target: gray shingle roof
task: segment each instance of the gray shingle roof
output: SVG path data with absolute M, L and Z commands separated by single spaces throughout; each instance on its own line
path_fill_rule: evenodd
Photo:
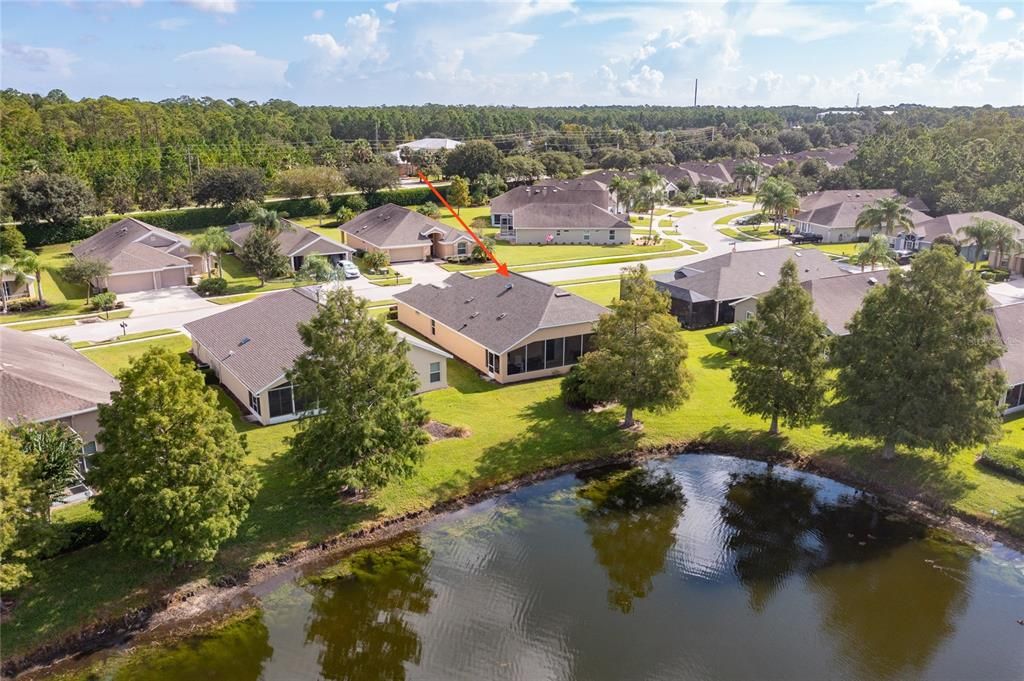
M 804 197 L 800 203 L 800 212 L 794 216 L 794 220 L 834 228 L 854 228 L 858 215 L 881 198 L 901 198 L 895 189 L 881 189 L 877 190 L 832 190 L 817 192 Z M 914 198 L 906 200 L 907 206 L 911 212 L 910 218 L 915 225 L 931 219 L 931 217 L 923 212 L 928 207 L 919 199 Z
M 389 248 L 405 246 L 426 245 L 431 242 L 431 234 L 436 233 L 441 234 L 442 243 L 451 243 L 462 240 L 473 242 L 467 233 L 449 226 L 409 209 L 389 203 L 364 212 L 341 226 L 342 231 L 357 237 L 379 248 Z
M 166 268 L 188 266 L 188 261 L 183 257 L 190 252 L 190 240 L 165 230 L 148 224 L 134 218 L 125 218 L 110 225 L 72 248 L 72 253 L 76 258 L 99 260 L 109 264 L 112 274 L 141 271 L 161 270 Z
M 395 295 L 395 299 L 415 309 L 498 354 L 514 348 L 525 338 L 540 329 L 579 323 L 595 322 L 606 308 L 563 290 L 513 272 L 508 278 L 495 274 L 480 278 L 473 278 L 463 274 L 455 274 L 445 280 L 442 285 L 418 285 L 407 291 Z
M 298 325 L 308 321 L 315 315 L 318 308 L 316 287 L 290 289 L 266 294 L 240 306 L 185 324 L 185 328 L 193 338 L 221 362 L 221 366 L 227 369 L 255 394 L 277 381 L 306 349 L 298 332 Z M 449 357 L 446 353 L 421 340 L 389 327 L 394 332 L 410 344 Z
M 1015 303 L 1008 305 L 992 308 L 991 313 L 995 319 L 996 329 L 1001 340 L 1006 348 L 1005 354 L 994 363 L 1005 372 L 1008 384 L 1012 386 L 1024 382 L 1024 303 Z
M 515 229 L 560 229 L 571 228 L 594 229 L 631 229 L 631 225 L 607 210 L 592 204 L 532 204 L 516 209 L 513 214 Z
M 802 284 L 812 297 L 815 311 L 831 332 L 836 335 L 845 335 L 849 332 L 846 327 L 853 316 L 860 308 L 865 296 L 875 286 L 884 285 L 888 282 L 889 270 L 880 269 L 873 272 L 856 273 L 813 279 Z
M 965 238 L 958 231 L 969 225 L 976 219 L 987 219 L 1012 224 L 1017 230 L 1024 237 L 1024 225 L 1016 221 L 990 211 L 973 212 L 950 214 L 930 219 L 916 224 L 914 232 L 928 241 L 932 241 L 939 235 L 948 234 L 960 239 Z
M 30 333 L 0 327 L 0 416 L 5 421 L 24 419 L 32 421 L 43 421 L 95 408 L 99 403 L 109 403 L 111 393 L 119 389 L 118 381 L 83 355 L 59 341 Z
M 773 287 L 778 281 L 780 269 L 787 260 L 792 259 L 797 263 L 799 280 L 804 281 L 843 274 L 842 270 L 822 251 L 815 249 L 801 249 L 786 247 L 759 250 L 734 252 L 691 263 L 676 271 L 674 279 L 655 277 L 656 281 L 675 298 L 697 302 L 706 300 L 729 301 L 763 293 Z
M 511 214 L 516 210 L 528 205 L 537 204 L 569 204 L 582 205 L 591 204 L 607 209 L 612 203 L 608 190 L 602 183 L 584 178 L 575 180 L 551 181 L 531 186 L 516 187 L 492 199 L 490 203 L 491 214 Z
M 307 229 L 289 220 L 282 220 L 291 229 L 280 229 L 275 239 L 282 254 L 287 256 L 316 254 L 329 255 L 355 252 L 352 248 Z M 229 237 L 236 247 L 241 247 L 247 239 L 253 227 L 253 223 L 237 223 L 226 228 Z

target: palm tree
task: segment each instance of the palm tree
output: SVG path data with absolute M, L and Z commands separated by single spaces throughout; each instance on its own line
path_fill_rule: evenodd
M 45 301 L 43 295 L 41 276 L 42 262 L 38 255 L 27 250 L 18 257 L 17 264 L 19 268 L 24 272 L 33 273 L 35 279 L 36 295 L 39 305 L 44 305 Z
M 618 209 L 624 205 L 628 209 L 632 196 L 635 191 L 635 183 L 631 180 L 624 176 L 617 175 L 609 182 L 609 188 L 614 194 L 616 198 L 616 208 Z
M 271 235 L 275 235 L 283 231 L 293 231 L 292 224 L 284 220 L 288 215 L 286 213 L 263 209 L 261 208 L 251 219 L 252 225 L 266 229 Z
M 995 229 L 998 223 L 996 221 L 989 219 L 974 218 L 971 223 L 959 229 L 958 232 L 962 234 L 975 244 L 975 248 L 973 269 L 977 270 L 978 262 L 982 253 L 992 249 L 995 233 Z
M 11 290 L 15 290 L 24 284 L 26 280 L 25 271 L 20 267 L 20 263 L 7 255 L 0 255 L 0 299 L 2 299 L 2 310 L 3 314 L 8 314 L 8 305 L 9 299 L 8 286 L 11 285 Z
M 782 221 L 786 217 L 795 213 L 799 208 L 799 201 L 794 186 L 786 180 L 770 177 L 762 185 L 756 194 L 754 203 L 755 209 L 759 204 L 762 210 L 768 212 L 771 216 L 777 232 Z
M 901 199 L 889 197 L 879 199 L 872 205 L 864 209 L 856 219 L 855 224 L 858 236 L 860 229 L 864 228 L 874 232 L 882 231 L 885 235 L 893 235 L 902 229 L 909 231 L 913 229 L 914 224 L 911 218 L 911 211 Z
M 996 254 L 996 267 L 1002 267 L 1003 255 L 1010 256 L 1024 251 L 1024 245 L 1021 244 L 1021 236 L 1013 225 L 1005 222 L 995 221 L 992 233 L 992 248 Z
M 649 169 L 645 169 L 640 172 L 636 181 L 639 193 L 645 203 L 649 203 L 650 213 L 650 219 L 648 239 L 650 241 L 653 237 L 653 229 L 654 213 L 657 203 L 664 200 L 664 183 L 662 178 L 656 171 Z
M 232 248 L 232 243 L 226 231 L 221 227 L 209 227 L 205 232 L 192 241 L 192 248 L 197 252 L 203 254 L 207 266 L 208 278 L 212 276 L 212 270 L 210 256 L 215 255 L 217 264 L 218 275 L 223 277 L 222 261 L 222 254 Z
M 747 182 L 751 183 L 749 187 L 752 191 L 757 189 L 757 181 L 763 174 L 763 168 L 759 164 L 748 161 L 737 165 L 732 174 L 734 178 L 740 181 L 739 191 L 741 192 L 748 187 Z
M 882 265 L 890 267 L 896 264 L 896 260 L 892 257 L 890 246 L 886 237 L 880 234 L 875 234 L 870 237 L 869 241 L 860 248 L 857 253 L 855 262 L 860 265 L 862 273 L 867 264 L 871 264 L 871 271 L 875 270 L 876 265 Z

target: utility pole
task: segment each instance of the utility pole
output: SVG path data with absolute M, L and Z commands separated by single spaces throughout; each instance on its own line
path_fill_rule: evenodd
M 381 151 L 379 141 L 379 119 L 375 119 L 375 152 L 378 153 Z
M 856 108 L 859 108 L 859 104 L 860 94 L 858 91 L 856 98 Z
M 698 78 L 695 78 L 694 93 L 694 107 L 698 106 L 697 105 Z

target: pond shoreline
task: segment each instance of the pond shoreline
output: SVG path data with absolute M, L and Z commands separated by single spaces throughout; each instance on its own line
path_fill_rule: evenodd
M 641 449 L 624 454 L 576 461 L 526 473 L 511 480 L 436 503 L 431 507 L 380 521 L 369 526 L 282 555 L 267 563 L 258 564 L 241 573 L 188 583 L 137 609 L 84 627 L 58 641 L 4 661 L 1 669 L 5 678 L 28 672 L 43 676 L 68 660 L 110 649 L 178 638 L 222 625 L 252 607 L 255 598 L 287 580 L 294 579 L 319 562 L 336 560 L 349 552 L 385 543 L 419 528 L 438 517 L 526 486 L 564 475 L 585 472 L 683 454 L 718 454 L 779 465 L 833 480 L 867 492 L 883 502 L 898 507 L 927 526 L 944 529 L 968 544 L 985 546 L 998 542 L 1024 553 L 1024 538 L 989 520 L 939 506 L 929 500 L 865 480 L 845 467 L 824 465 L 812 459 L 787 453 L 770 453 L 756 447 L 707 441 L 691 441 Z

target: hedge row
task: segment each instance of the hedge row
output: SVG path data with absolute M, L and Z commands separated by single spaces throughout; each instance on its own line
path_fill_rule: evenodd
M 980 464 L 996 471 L 1015 478 L 1024 482 L 1024 450 L 1004 445 L 995 445 L 987 448 L 978 460 Z
M 211 226 L 223 226 L 230 223 L 230 209 L 223 207 L 207 207 L 182 210 L 168 210 L 134 213 L 131 217 L 173 232 L 190 232 L 199 231 Z M 26 235 L 26 245 L 30 248 L 85 239 L 125 216 L 102 216 L 86 218 L 74 225 L 22 224 L 19 229 Z M 388 203 L 405 206 L 422 204 L 433 197 L 429 188 L 411 188 L 378 192 L 368 200 L 369 207 L 375 207 Z M 287 199 L 263 203 L 266 208 L 285 213 L 294 218 L 313 216 L 318 214 L 311 199 Z M 332 214 L 347 205 L 350 199 L 357 195 L 334 196 L 330 202 Z M 438 190 L 445 194 L 447 188 L 443 187 Z

